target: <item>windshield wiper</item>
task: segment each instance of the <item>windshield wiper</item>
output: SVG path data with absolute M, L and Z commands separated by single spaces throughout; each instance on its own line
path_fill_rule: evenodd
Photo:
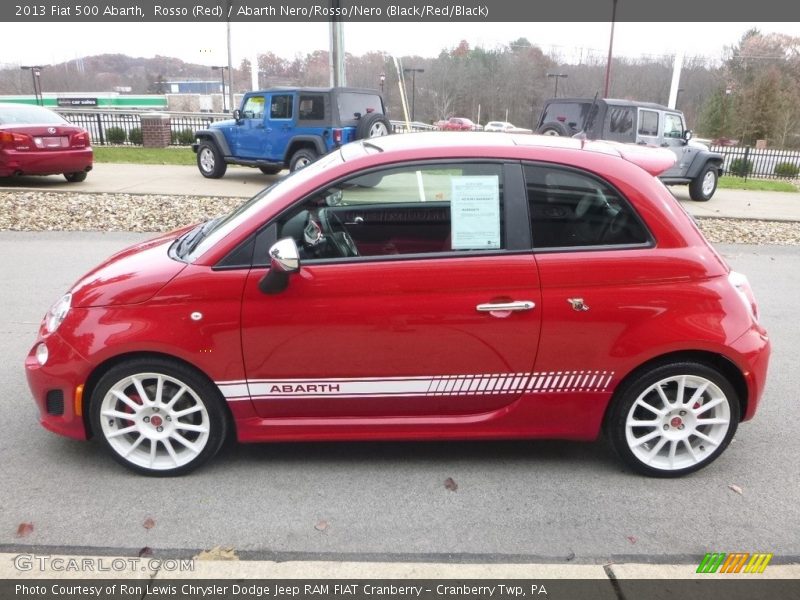
M 199 243 L 221 218 L 209 219 L 204 223 L 197 226 L 182 236 L 179 240 L 175 250 L 176 257 L 182 258 L 192 252 Z

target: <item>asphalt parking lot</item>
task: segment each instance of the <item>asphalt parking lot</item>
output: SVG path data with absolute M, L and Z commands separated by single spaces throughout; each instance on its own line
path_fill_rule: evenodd
M 800 493 L 800 443 L 795 424 L 798 417 L 796 351 L 800 328 L 793 306 L 800 293 L 800 267 L 800 248 L 728 246 L 720 248 L 733 267 L 749 275 L 774 345 L 768 389 L 757 419 L 741 427 L 732 445 L 716 463 L 699 473 L 677 480 L 646 479 L 626 471 L 603 443 L 532 442 L 288 444 L 228 447 L 214 462 L 188 477 L 173 479 L 142 478 L 121 468 L 97 444 L 72 441 L 48 433 L 37 424 L 22 365 L 44 311 L 81 273 L 119 248 L 148 236 L 136 234 L 0 232 L 0 332 L 0 385 L 6 392 L 0 410 L 1 475 L 0 552 L 31 546 L 90 552 L 149 548 L 191 551 L 226 544 L 244 556 L 289 559 L 322 557 L 331 559 L 531 561 L 572 564 L 630 560 L 641 562 L 695 562 L 707 551 L 773 551 L 775 562 L 800 562 L 800 523 L 796 501 Z M 16 536 L 20 523 L 33 523 L 33 530 L 22 538 Z M 444 487 L 447 477 L 458 483 L 455 492 Z

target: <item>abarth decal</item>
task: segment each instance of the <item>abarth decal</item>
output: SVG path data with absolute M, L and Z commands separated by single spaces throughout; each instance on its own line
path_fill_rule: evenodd
M 227 401 L 255 399 L 287 399 L 309 397 L 358 397 L 451 396 L 567 392 L 601 392 L 606 391 L 614 375 L 613 371 L 578 370 L 574 371 L 554 371 L 527 373 L 509 373 L 433 376 L 351 378 L 252 380 L 223 381 L 216 383 Z

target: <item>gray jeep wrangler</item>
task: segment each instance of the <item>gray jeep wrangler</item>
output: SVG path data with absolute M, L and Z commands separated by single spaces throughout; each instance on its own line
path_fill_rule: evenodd
M 192 146 L 200 173 L 206 178 L 218 178 L 224 175 L 229 163 L 259 168 L 264 174 L 275 174 L 286 168 L 294 171 L 305 166 L 319 157 L 351 141 L 385 135 L 392 131 L 381 95 L 375 90 L 337 87 L 331 88 L 306 88 L 280 87 L 245 93 L 240 107 L 233 112 L 233 119 L 215 122 L 207 129 L 195 131 L 196 142 Z
M 545 135 L 572 136 L 585 134 L 587 138 L 666 147 L 676 153 L 676 163 L 659 177 L 667 185 L 688 184 L 691 199 L 697 201 L 707 201 L 714 195 L 722 169 L 723 155 L 710 151 L 706 145 L 691 140 L 692 134 L 686 127 L 683 113 L 658 104 L 614 99 L 563 98 L 547 100 L 539 120 L 536 132 Z

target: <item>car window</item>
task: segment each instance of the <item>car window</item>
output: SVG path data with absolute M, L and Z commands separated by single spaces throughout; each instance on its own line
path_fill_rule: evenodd
M 534 248 L 539 249 L 648 244 L 651 239 L 641 220 L 632 208 L 616 190 L 606 183 L 581 172 L 548 166 L 526 165 L 524 171 L 531 221 L 531 228 Z
M 49 110 L 33 106 L 0 106 L 0 125 L 15 124 L 67 124 L 68 122 L 59 115 Z
M 504 248 L 502 219 L 503 203 L 502 165 L 496 164 L 463 164 L 448 163 L 396 167 L 354 177 L 315 193 L 278 219 L 278 238 L 292 237 L 296 242 L 304 260 L 324 260 L 346 258 L 500 250 Z
M 639 114 L 640 119 L 638 131 L 639 135 L 648 136 L 658 136 L 658 130 L 659 124 L 657 111 L 640 109 Z
M 635 115 L 635 107 L 615 106 L 608 106 L 606 114 L 604 127 L 606 134 L 604 138 L 612 141 L 629 142 L 635 141 L 635 133 L 634 129 Z
M 683 138 L 683 122 L 680 115 L 667 113 L 665 114 L 664 135 L 665 138 Z
M 264 117 L 265 103 L 265 96 L 250 96 L 243 107 L 242 114 L 244 118 L 261 119 Z
M 539 124 L 540 126 L 551 122 L 559 122 L 569 127 L 573 133 L 582 129 L 587 117 L 592 104 L 591 102 L 554 102 L 547 105 Z
M 380 96 L 376 94 L 344 92 L 337 95 L 338 106 L 341 121 L 344 122 L 354 121 L 356 114 L 365 115 L 372 113 L 383 114 L 383 105 Z
M 325 119 L 325 97 L 321 94 L 301 94 L 299 100 L 299 110 L 298 112 L 299 120 L 317 121 Z
M 273 94 L 271 100 L 270 119 L 292 119 L 292 106 L 293 96 L 290 94 Z

